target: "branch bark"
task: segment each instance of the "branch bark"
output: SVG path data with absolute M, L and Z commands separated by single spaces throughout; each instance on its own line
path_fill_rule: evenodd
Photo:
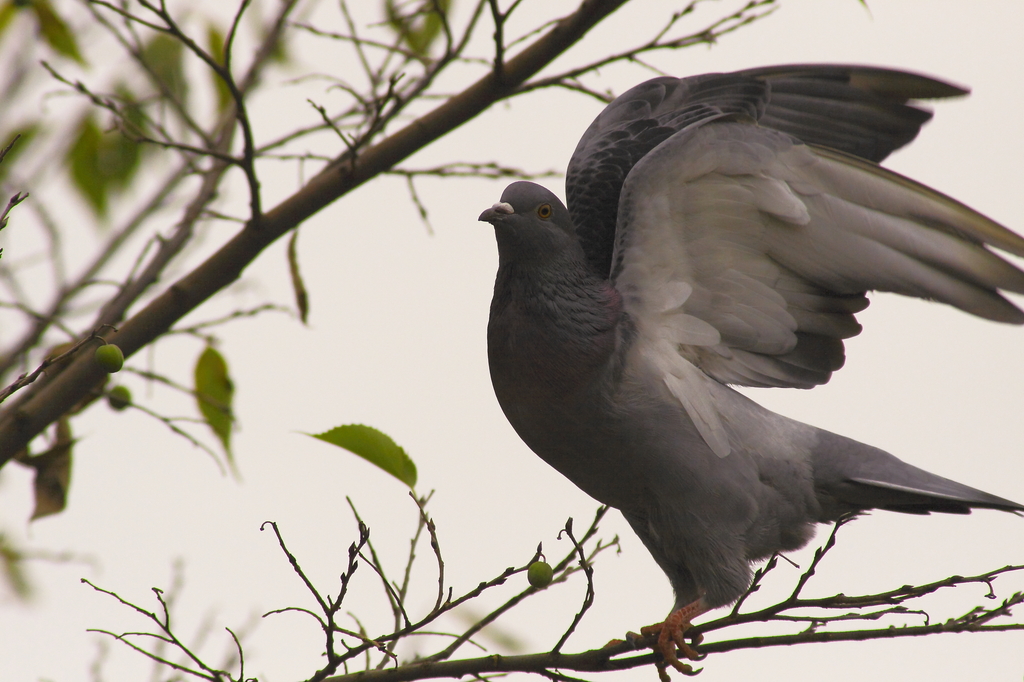
M 656 654 L 648 653 L 616 658 L 634 650 L 634 643 L 621 642 L 573 655 L 554 652 L 509 656 L 496 655 L 450 661 L 413 663 L 390 669 L 363 671 L 327 678 L 322 682 L 403 682 L 417 680 L 471 676 L 477 677 L 492 673 L 529 672 L 547 676 L 552 671 L 571 671 L 577 673 L 594 673 L 624 670 L 654 665 Z M 720 653 L 735 650 L 803 644 L 916 637 L 945 633 L 1013 631 L 1024 629 L 1023 624 L 990 625 L 971 627 L 952 627 L 947 624 L 935 624 L 926 626 L 847 631 L 808 631 L 796 634 L 746 638 L 700 645 L 701 654 Z
M 212 256 L 174 284 L 120 326 L 118 332 L 106 336 L 106 341 L 116 343 L 128 357 L 169 330 L 176 321 L 240 277 L 243 270 L 271 243 L 326 206 L 481 113 L 496 102 L 513 94 L 523 83 L 584 36 L 593 27 L 627 1 L 623 0 L 583 0 L 575 12 L 554 24 L 550 30 L 503 65 L 500 72 L 492 71 L 455 97 L 355 156 L 344 154 L 308 182 L 302 189 L 245 227 Z M 88 352 L 83 352 L 61 373 L 38 382 L 29 393 L 0 414 L 0 467 L 80 400 L 105 376 Z

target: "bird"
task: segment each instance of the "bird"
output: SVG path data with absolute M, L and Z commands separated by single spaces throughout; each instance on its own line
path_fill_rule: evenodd
M 668 667 L 690 672 L 677 655 L 695 656 L 684 636 L 694 617 L 736 601 L 752 583 L 752 563 L 806 545 L 818 525 L 872 509 L 911 513 L 968 513 L 976 507 L 1020 513 L 1024 506 L 922 470 L 878 448 L 770 412 L 733 386 L 807 388 L 824 384 L 845 362 L 844 340 L 862 331 L 855 315 L 866 308 L 870 291 L 893 292 L 949 305 L 986 320 L 1024 325 L 1024 312 L 1003 294 L 1024 292 L 1024 273 L 996 252 L 1024 257 L 1024 239 L 962 203 L 878 165 L 894 150 L 910 142 L 933 114 L 918 102 L 964 95 L 967 89 L 924 75 L 888 68 L 833 64 L 795 64 L 681 78 L 661 76 L 641 83 L 610 102 L 583 134 L 566 168 L 566 205 L 546 187 L 524 180 L 508 185 L 497 202 L 478 217 L 495 228 L 498 264 L 487 329 L 488 364 L 496 399 L 510 424 L 529 448 L 591 497 L 619 510 L 670 581 L 676 601 L 666 621 L 640 630 L 653 638 L 662 680 Z

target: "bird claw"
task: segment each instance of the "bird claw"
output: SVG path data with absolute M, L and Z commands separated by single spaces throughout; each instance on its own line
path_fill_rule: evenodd
M 699 633 L 690 638 L 691 642 L 686 641 L 685 633 L 692 627 L 690 619 L 701 612 L 690 606 L 672 612 L 664 622 L 641 628 L 641 635 L 648 637 L 657 636 L 657 640 L 649 646 L 660 655 L 662 660 L 655 662 L 661 682 L 671 682 L 667 670 L 670 666 L 684 675 L 691 676 L 698 674 L 702 669 L 694 670 L 692 666 L 680 660 L 679 655 L 691 660 L 700 660 L 705 658 L 690 645 L 700 644 L 702 637 Z

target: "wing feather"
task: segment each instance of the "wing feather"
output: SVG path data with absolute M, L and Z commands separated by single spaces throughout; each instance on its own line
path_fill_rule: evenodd
M 893 150 L 911 141 L 932 114 L 911 100 L 964 95 L 964 88 L 913 73 L 846 65 L 788 65 L 683 79 L 657 78 L 637 86 L 612 102 L 583 135 L 566 171 L 567 204 L 588 261 L 597 275 L 610 275 L 636 328 L 635 348 L 649 357 L 669 390 L 690 415 L 704 439 L 720 457 L 729 454 L 728 436 L 710 397 L 718 383 L 809 388 L 826 382 L 846 361 L 843 341 L 862 330 L 854 315 L 868 306 L 866 292 L 879 289 L 943 302 L 988 319 L 1024 324 L 1024 313 L 1002 296 L 1001 291 L 1024 293 L 1024 273 L 990 248 L 1024 257 L 1024 239 L 956 201 L 876 165 Z
M 843 65 L 799 64 L 756 68 L 732 73 L 708 74 L 682 79 L 661 76 L 638 85 L 613 100 L 584 133 L 570 161 L 566 175 L 567 204 L 588 260 L 596 273 L 605 278 L 610 271 L 617 210 L 622 185 L 631 168 L 651 150 L 677 131 L 724 118 L 757 120 L 761 126 L 780 130 L 809 143 L 822 145 L 878 162 L 916 136 L 922 124 L 931 119 L 931 112 L 910 103 L 912 99 L 949 97 L 966 94 L 966 90 L 922 75 L 873 67 Z
M 620 201 L 612 278 L 641 334 L 675 343 L 678 357 L 721 382 L 754 386 L 811 387 L 825 382 L 844 362 L 843 340 L 861 331 L 854 315 L 867 306 L 866 291 L 881 290 L 943 302 L 987 319 L 1024 324 L 1024 314 L 999 292 L 1024 293 L 1024 272 L 994 253 L 989 246 L 1024 255 L 1024 239 L 950 198 L 859 158 L 802 144 L 790 136 L 746 122 L 720 120 L 675 133 L 635 165 L 625 181 Z M 648 300 L 651 291 L 674 291 L 676 297 Z

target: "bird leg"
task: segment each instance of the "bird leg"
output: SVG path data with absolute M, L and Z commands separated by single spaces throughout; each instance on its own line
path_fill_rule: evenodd
M 656 662 L 661 682 L 669 682 L 667 667 L 671 666 L 681 673 L 688 675 L 694 674 L 693 667 L 679 660 L 678 653 L 691 660 L 698 660 L 702 657 L 685 639 L 685 632 L 692 627 L 691 620 L 709 610 L 698 600 L 673 612 L 661 623 L 641 628 L 641 634 L 645 636 L 657 635 L 657 639 L 651 646 L 653 650 L 661 655 L 663 660 Z M 694 640 L 694 644 L 699 643 L 700 635 Z

